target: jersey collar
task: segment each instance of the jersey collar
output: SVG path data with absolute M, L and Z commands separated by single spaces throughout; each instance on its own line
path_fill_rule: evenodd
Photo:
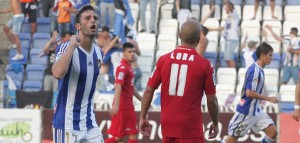
M 195 48 L 193 48 L 185 46 L 179 46 L 174 50 L 177 51 L 182 51 L 192 53 L 198 54 L 197 53 L 196 51 Z
M 126 65 L 129 66 L 130 66 L 130 63 L 126 60 L 123 58 L 122 57 L 121 63 Z

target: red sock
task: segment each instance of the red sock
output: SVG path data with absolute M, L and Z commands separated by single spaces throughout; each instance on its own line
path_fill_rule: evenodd
M 115 138 L 116 137 L 113 137 L 106 139 L 104 143 L 118 143 Z
M 137 140 L 128 139 L 128 143 L 137 143 Z

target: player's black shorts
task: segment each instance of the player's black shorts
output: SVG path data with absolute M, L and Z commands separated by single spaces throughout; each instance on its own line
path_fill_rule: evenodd
M 32 23 L 36 23 L 37 16 L 37 12 L 36 11 L 37 7 L 35 3 L 36 2 L 33 2 L 29 3 L 21 3 L 22 11 L 26 17 L 27 13 L 29 16 L 29 22 Z

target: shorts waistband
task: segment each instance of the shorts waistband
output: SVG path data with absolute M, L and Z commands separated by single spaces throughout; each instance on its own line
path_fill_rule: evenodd
M 20 17 L 24 17 L 24 14 L 17 14 L 12 16 L 15 18 Z

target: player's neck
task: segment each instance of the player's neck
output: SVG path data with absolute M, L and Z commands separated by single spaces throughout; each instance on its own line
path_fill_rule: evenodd
M 85 51 L 90 52 L 92 47 L 93 42 L 93 38 L 89 37 L 84 37 L 80 39 L 80 45 Z
M 194 44 L 190 44 L 182 42 L 180 46 L 192 48 L 194 48 L 198 45 Z
M 258 65 L 262 68 L 266 67 L 265 66 L 265 65 L 262 60 L 257 60 L 256 64 L 257 62 L 257 66 Z

